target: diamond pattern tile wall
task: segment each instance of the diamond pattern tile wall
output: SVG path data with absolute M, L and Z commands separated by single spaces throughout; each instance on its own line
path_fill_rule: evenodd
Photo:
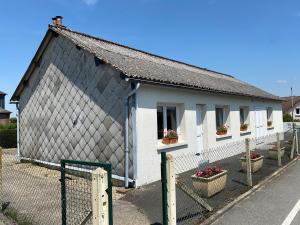
M 42 58 L 40 65 L 34 72 L 20 99 L 20 149 L 22 157 L 58 163 L 62 159 L 108 162 L 112 163 L 114 175 L 124 176 L 124 97 L 131 89 L 130 85 L 120 78 L 120 73 L 108 64 L 95 65 L 94 56 L 82 50 L 77 49 L 71 42 L 59 36 L 50 43 Z M 130 177 L 133 176 L 132 154 L 130 155 Z M 132 134 L 129 128 L 130 152 L 132 153 Z M 132 123 L 130 119 L 130 128 Z

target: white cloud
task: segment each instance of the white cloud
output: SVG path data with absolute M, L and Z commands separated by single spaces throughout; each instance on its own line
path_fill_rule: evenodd
M 97 0 L 82 0 L 85 4 L 89 6 L 94 5 L 99 1 Z
M 287 80 L 277 80 L 276 83 L 281 84 L 286 84 L 287 82 Z

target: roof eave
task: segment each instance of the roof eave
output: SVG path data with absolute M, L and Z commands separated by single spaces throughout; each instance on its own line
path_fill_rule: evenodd
M 232 95 L 236 96 L 247 97 L 265 100 L 279 101 L 280 102 L 284 101 L 283 99 L 279 97 L 277 99 L 276 96 L 274 98 L 270 98 L 259 96 L 244 94 L 239 93 L 229 92 L 218 90 L 206 88 L 202 88 L 198 87 L 185 85 L 181 84 L 175 84 L 167 82 L 158 81 L 150 80 L 139 78 L 135 78 L 128 76 L 127 75 L 128 79 L 135 81 L 144 83 L 149 84 L 156 85 L 167 86 L 171 87 L 188 89 L 192 90 L 205 91 L 212 93 L 222 94 L 227 95 Z
M 38 48 L 38 49 L 30 63 L 27 69 L 17 87 L 12 96 L 10 100 L 11 103 L 14 103 L 19 101 L 19 98 L 22 92 L 26 86 L 29 79 L 32 73 L 37 66 L 39 66 L 41 56 L 42 56 L 49 43 L 53 37 L 54 33 L 51 29 L 48 29 L 41 43 Z

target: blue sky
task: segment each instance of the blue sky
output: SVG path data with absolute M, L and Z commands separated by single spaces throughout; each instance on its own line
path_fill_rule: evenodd
M 101 0 L 31 0 L 21 1 L 1 1 L 0 28 L 0 90 L 8 93 L 7 103 L 28 66 L 42 39 L 53 16 L 60 15 L 64 17 L 63 24 L 72 29 L 84 32 L 157 54 L 225 73 L 231 74 L 240 79 L 280 96 L 289 95 L 290 87 L 293 86 L 296 95 L 300 95 L 300 2 L 296 0 L 254 0 L 250 1 L 232 0 L 114 0 L 107 1 Z M 8 109 L 15 112 L 15 105 L 7 105 Z

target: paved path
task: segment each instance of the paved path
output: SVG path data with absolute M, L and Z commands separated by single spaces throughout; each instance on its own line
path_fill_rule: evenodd
M 276 178 L 246 199 L 241 202 L 226 213 L 212 225 L 299 225 L 300 223 L 300 182 L 300 162 L 298 161 L 295 165 L 287 169 L 284 174 Z

